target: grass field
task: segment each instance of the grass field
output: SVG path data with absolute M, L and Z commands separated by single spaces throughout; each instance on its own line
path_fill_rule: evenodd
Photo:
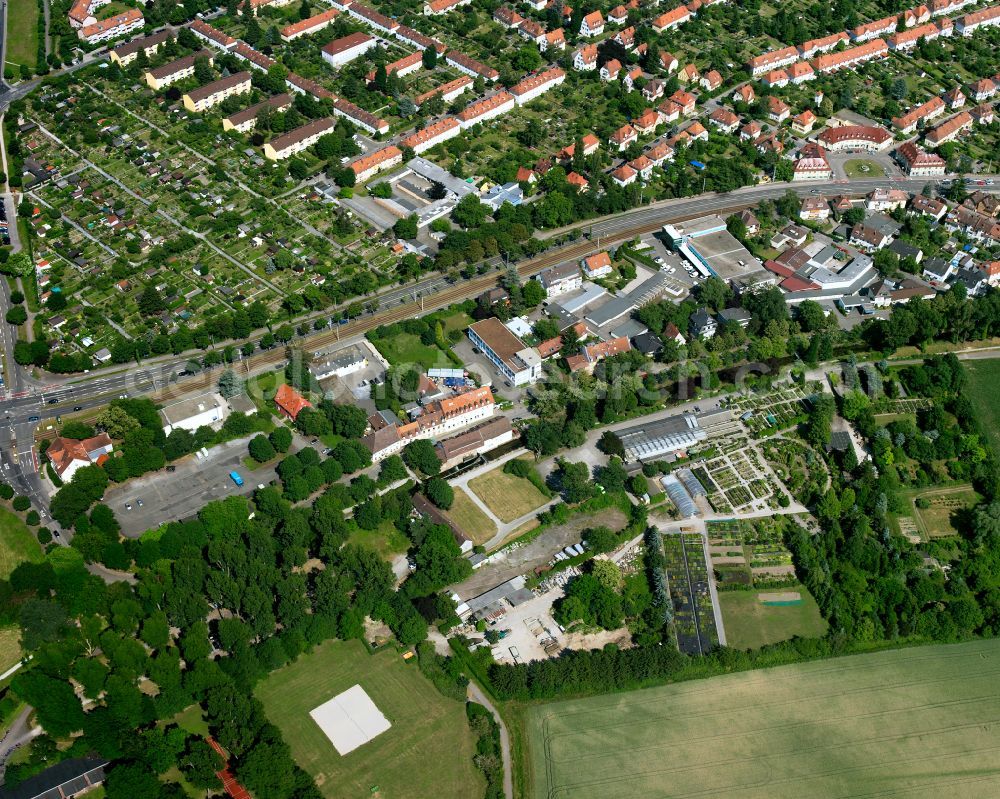
M 408 664 L 390 647 L 370 656 L 359 641 L 329 641 L 288 666 L 271 673 L 256 691 L 270 720 L 281 729 L 297 763 L 314 777 L 321 792 L 332 799 L 368 799 L 377 785 L 381 797 L 429 797 L 462 799 L 483 794 L 483 782 L 473 763 L 474 743 L 465 718 L 464 704 L 443 698 L 421 674 L 415 662 Z M 344 757 L 340 755 L 310 716 L 309 711 L 356 684 L 360 684 L 389 721 L 393 727 Z
M 0 674 L 4 673 L 20 661 L 22 652 L 19 642 L 19 629 L 15 626 L 0 628 Z
M 953 536 L 958 533 L 952 522 L 952 516 L 956 511 L 974 506 L 981 499 L 968 483 L 959 485 L 935 488 L 912 489 L 902 492 L 907 506 L 907 515 L 914 520 L 916 530 L 925 541 L 934 538 Z M 927 499 L 930 503 L 929 508 L 920 508 L 915 504 L 918 498 Z
M 1000 397 L 996 389 L 1000 382 L 1000 359 L 968 361 L 963 363 L 967 374 L 965 394 L 976 406 L 982 427 L 986 432 L 995 451 L 1000 451 Z
M 26 65 L 34 69 L 37 63 L 38 43 L 38 3 L 34 0 L 11 0 L 7 7 L 7 26 L 6 37 L 7 41 L 6 56 L 7 61 Z
M 529 480 L 504 473 L 501 466 L 469 481 L 468 486 L 502 522 L 510 522 L 544 505 L 549 500 Z
M 18 516 L 0 507 L 0 579 L 7 579 L 16 566 L 24 561 L 41 562 L 43 558 L 43 552 L 34 535 L 21 520 Z
M 397 529 L 391 522 L 385 521 L 377 529 L 369 531 L 358 529 L 354 530 L 348 538 L 347 543 L 373 549 L 385 560 L 391 560 L 392 556 L 401 553 L 406 552 L 411 544 L 404 534 Z
M 758 598 L 758 594 L 768 592 L 755 590 L 721 591 L 719 597 L 728 646 L 739 649 L 759 648 L 764 645 L 789 639 L 796 635 L 804 637 L 818 637 L 826 633 L 827 623 L 822 618 L 816 602 L 803 586 L 794 586 L 780 591 L 798 591 L 802 597 L 802 605 L 765 606 Z
M 463 489 L 457 487 L 454 492 L 454 503 L 446 514 L 459 528 L 469 536 L 476 545 L 483 544 L 496 534 L 497 530 L 496 526 L 482 510 L 477 506 Z
M 411 364 L 419 364 L 425 368 L 444 367 L 454 366 L 437 347 L 423 344 L 418 336 L 408 333 L 402 332 L 392 337 L 377 339 L 374 344 L 378 350 L 389 363 L 394 365 Z
M 551 799 L 623 799 L 627 797 L 702 797 L 714 799 L 820 799 L 838 797 L 884 797 L 930 799 L 946 796 L 1000 797 L 1000 698 L 995 687 L 1000 677 L 1000 640 L 897 650 L 742 673 L 634 692 L 536 706 L 528 711 L 530 796 Z

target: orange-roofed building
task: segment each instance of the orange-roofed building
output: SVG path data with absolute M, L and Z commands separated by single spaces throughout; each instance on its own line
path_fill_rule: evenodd
M 612 269 L 612 264 L 610 255 L 606 250 L 602 252 L 589 256 L 581 261 L 581 266 L 585 276 L 590 279 L 602 277 L 611 273 Z
M 307 407 L 312 407 L 311 403 L 307 400 L 293 388 L 287 384 L 282 384 L 275 393 L 274 401 L 279 411 L 294 421 L 302 410 Z

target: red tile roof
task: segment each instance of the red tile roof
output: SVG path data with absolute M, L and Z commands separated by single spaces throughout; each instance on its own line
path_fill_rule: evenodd
M 297 391 L 287 384 L 282 384 L 275 393 L 274 401 L 278 408 L 294 420 L 301 411 L 307 407 L 312 407 L 310 402 L 300 395 Z

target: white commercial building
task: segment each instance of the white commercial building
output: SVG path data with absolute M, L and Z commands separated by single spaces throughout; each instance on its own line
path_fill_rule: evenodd
M 213 393 L 209 393 L 193 398 L 179 401 L 163 408 L 160 412 L 164 433 L 168 435 L 175 429 L 183 429 L 192 432 L 203 426 L 210 426 L 216 423 L 223 421 L 226 415 L 226 405 L 220 395 Z

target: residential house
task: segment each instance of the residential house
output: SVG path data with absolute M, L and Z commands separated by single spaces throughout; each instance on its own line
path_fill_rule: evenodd
M 809 134 L 812 130 L 817 120 L 815 115 L 811 110 L 807 109 L 792 118 L 791 126 L 793 131 L 804 136 Z
M 706 308 L 702 307 L 693 312 L 689 319 L 689 329 L 693 338 L 710 339 L 715 335 L 718 329 L 718 324 L 714 317 L 710 314 Z
M 629 124 L 625 124 L 614 133 L 609 140 L 610 147 L 617 152 L 621 152 L 628 148 L 628 146 L 637 140 L 638 134 L 636 130 Z
M 307 407 L 312 407 L 311 403 L 306 399 L 287 383 L 283 383 L 278 388 L 274 397 L 274 402 L 279 412 L 294 421 L 302 410 Z
M 739 117 L 731 111 L 725 108 L 719 107 L 709 117 L 709 122 L 724 133 L 731 134 L 739 127 L 740 121 Z
M 829 218 L 831 213 L 829 205 L 825 198 L 821 196 L 809 196 L 801 200 L 799 213 L 799 217 L 804 220 L 821 222 Z
M 81 440 L 58 436 L 54 438 L 46 451 L 46 455 L 62 483 L 70 482 L 78 470 L 90 465 L 103 463 L 113 450 L 113 442 L 106 432 L 93 437 Z
M 622 67 L 621 62 L 617 59 L 611 59 L 600 68 L 599 74 L 602 80 L 608 82 L 617 80 Z
M 580 264 L 584 274 L 589 279 L 594 279 L 606 276 L 612 272 L 612 267 L 610 255 L 607 251 L 603 251 L 583 259 Z
M 779 98 L 770 94 L 767 99 L 767 107 L 769 119 L 778 125 L 790 116 L 790 107 Z
M 590 37 L 602 35 L 605 28 L 605 24 L 603 16 L 600 11 L 593 11 L 582 19 L 579 31 L 580 37 Z
M 928 153 L 912 141 L 901 144 L 895 153 L 895 159 L 900 165 L 905 173 L 911 177 L 934 176 L 944 175 L 946 171 L 946 161 L 938 155 Z

